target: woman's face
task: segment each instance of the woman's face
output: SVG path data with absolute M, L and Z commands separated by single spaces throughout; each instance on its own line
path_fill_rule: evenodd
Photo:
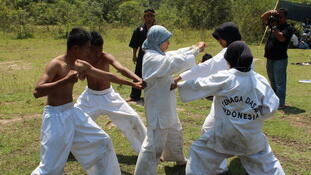
M 168 49 L 169 44 L 170 44 L 168 40 L 164 42 L 160 45 L 160 48 L 163 53 L 164 52 Z

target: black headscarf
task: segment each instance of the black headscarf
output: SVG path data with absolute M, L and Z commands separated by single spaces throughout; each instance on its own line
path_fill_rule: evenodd
M 252 60 L 253 62 L 253 56 L 249 48 L 245 42 L 241 41 L 235 41 L 229 45 L 224 56 L 226 60 L 229 64 L 231 68 L 234 68 L 242 72 L 247 72 L 251 70 Z
M 220 25 L 220 26 L 216 28 L 214 32 L 212 34 L 213 36 L 216 40 L 223 39 L 227 41 L 227 45 L 228 45 L 235 41 L 241 40 L 241 36 L 238 27 L 232 22 L 227 22 Z

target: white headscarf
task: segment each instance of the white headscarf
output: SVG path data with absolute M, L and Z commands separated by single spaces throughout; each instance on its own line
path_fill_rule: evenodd
M 164 27 L 159 25 L 153 25 L 149 30 L 147 34 L 147 38 L 146 39 L 143 43 L 142 48 L 144 50 L 154 50 L 163 55 L 165 55 L 165 53 L 160 49 L 160 45 L 164 42 L 168 40 L 172 35 L 173 34 Z

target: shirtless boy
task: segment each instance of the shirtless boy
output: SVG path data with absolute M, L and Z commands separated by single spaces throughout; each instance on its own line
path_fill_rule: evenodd
M 111 119 L 114 124 L 116 124 L 131 143 L 135 151 L 139 153 L 141 146 L 146 134 L 146 128 L 143 123 L 138 114 L 127 103 L 111 86 L 110 81 L 103 79 L 99 78 L 95 78 L 91 76 L 87 76 L 87 86 L 84 92 L 81 94 L 76 103 L 75 106 L 81 109 L 82 111 L 87 113 L 94 121 L 101 115 L 107 115 Z M 142 79 L 123 66 L 122 66 L 120 62 L 115 59 L 114 56 L 106 52 L 103 52 L 103 46 L 104 42 L 102 36 L 94 31 L 89 34 L 91 34 L 91 52 L 88 61 L 90 64 L 98 69 L 103 70 L 109 73 L 109 66 L 111 65 L 124 76 L 129 78 L 137 82 L 142 82 Z
M 81 163 L 87 174 L 94 175 L 119 175 L 121 174 L 118 162 L 110 137 L 87 115 L 77 108 L 73 106 L 72 98 L 73 86 L 78 80 L 78 72 L 88 75 L 97 76 L 121 84 L 131 85 L 138 88 L 142 87 L 139 83 L 135 84 L 131 82 L 118 77 L 112 74 L 97 69 L 91 66 L 87 63 L 77 58 L 84 58 L 89 54 L 90 44 L 90 34 L 83 29 L 75 28 L 68 34 L 67 45 L 67 52 L 63 55 L 57 57 L 51 60 L 47 65 L 44 73 L 39 80 L 34 91 L 34 96 L 37 98 L 47 96 L 47 104 L 44 109 L 42 117 L 41 139 L 40 143 L 41 149 L 41 160 L 39 165 L 32 173 L 32 175 L 54 175 L 63 174 L 63 170 L 70 151 L 73 153 L 77 160 Z

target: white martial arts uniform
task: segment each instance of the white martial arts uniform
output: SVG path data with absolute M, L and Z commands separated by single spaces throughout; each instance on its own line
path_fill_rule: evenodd
M 183 80 L 189 80 L 196 79 L 202 77 L 206 77 L 213 74 L 217 73 L 218 71 L 225 70 L 229 69 L 229 66 L 227 62 L 224 57 L 225 51 L 226 53 L 227 48 L 223 48 L 219 53 L 210 59 L 195 66 L 194 66 L 190 69 L 180 74 L 180 76 L 182 79 Z
M 74 154 L 75 158 L 79 161 L 87 172 L 87 174 L 94 175 L 120 175 L 121 173 L 118 162 L 110 137 L 86 114 L 79 109 L 73 106 L 73 102 L 59 106 L 46 106 L 43 113 L 43 119 L 41 131 L 41 160 L 39 165 L 32 173 L 32 175 L 59 175 L 63 174 L 63 170 L 70 151 Z
M 240 157 L 243 165 L 247 172 L 251 175 L 284 175 L 283 170 L 279 162 L 273 154 L 266 138 L 262 131 L 263 121 L 272 115 L 278 109 L 279 100 L 274 93 L 267 80 L 262 76 L 252 71 L 246 72 L 241 72 L 235 69 L 220 71 L 218 73 L 206 78 L 200 78 L 196 80 L 191 80 L 184 82 L 179 85 L 180 96 L 183 101 L 189 101 L 208 96 L 213 95 L 214 97 L 212 109 L 208 117 L 215 123 L 207 126 L 208 128 L 199 139 L 192 144 L 190 151 L 190 157 L 186 169 L 186 175 L 216 175 L 216 170 L 223 159 L 236 155 Z
M 173 74 L 186 70 L 195 65 L 195 57 L 198 53 L 198 49 L 194 49 L 190 47 L 168 52 L 164 56 L 153 50 L 146 50 L 143 60 L 143 66 L 142 75 L 148 86 L 144 89 L 145 103 L 145 111 L 147 119 L 147 135 L 144 142 L 136 164 L 135 175 L 155 175 L 156 173 L 158 161 L 162 153 L 165 161 L 184 161 L 185 159 L 183 153 L 183 142 L 182 129 L 176 110 L 176 99 L 175 92 L 170 90 L 171 83 L 173 82 Z
M 84 112 L 90 115 L 94 122 L 98 116 L 103 115 L 107 115 L 112 121 L 120 129 L 130 142 L 134 150 L 139 153 L 141 146 L 146 135 L 146 128 L 143 123 L 139 116 L 121 96 L 117 93 L 116 93 L 112 87 L 101 91 L 96 91 L 87 87 L 84 91 L 79 97 L 76 102 L 75 106 L 79 108 Z
M 227 48 L 223 48 L 219 53 L 210 59 L 193 67 L 190 69 L 180 74 L 180 77 L 184 80 L 194 80 L 194 79 L 207 77 L 211 75 L 215 74 L 219 71 L 225 70 L 229 69 L 229 66 L 227 62 L 224 57 Z M 204 126 L 206 127 L 202 127 L 202 132 L 206 132 L 214 122 L 212 118 L 207 118 L 205 119 Z M 227 166 L 227 162 L 225 159 L 220 165 L 219 169 L 217 171 L 218 173 L 222 173 L 228 170 Z M 212 111 L 213 107 L 211 107 Z

